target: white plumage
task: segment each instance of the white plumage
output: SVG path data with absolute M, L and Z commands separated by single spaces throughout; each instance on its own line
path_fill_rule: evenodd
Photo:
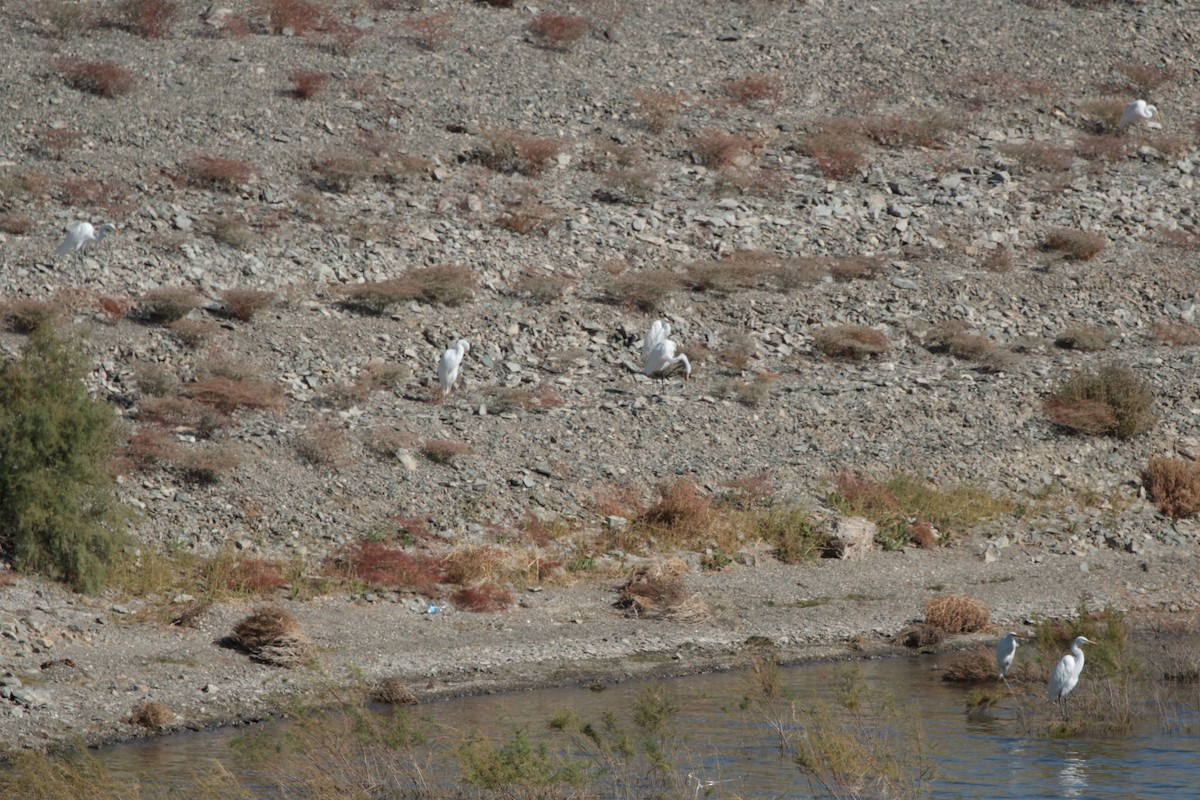
M 82 251 L 88 245 L 94 242 L 100 242 L 109 231 L 116 230 L 116 225 L 112 223 L 104 223 L 97 229 L 87 222 L 76 222 L 66 227 L 66 236 L 53 253 L 57 258 L 69 253 Z
M 443 399 L 450 394 L 455 387 L 459 377 L 460 366 L 466 353 L 471 349 L 468 340 L 461 339 L 443 353 L 438 362 L 438 377 Z
M 1008 632 L 999 642 L 996 647 L 995 652 L 996 661 L 999 677 L 1006 680 L 1006 674 L 1008 670 L 1013 662 L 1019 641 L 1019 635 L 1014 632 Z
M 691 364 L 684 354 L 676 355 L 677 344 L 670 339 L 671 328 L 667 320 L 656 320 L 651 326 L 645 337 L 643 347 L 643 369 L 646 375 L 653 377 L 664 377 L 679 364 L 683 365 L 685 381 L 690 377 Z
M 1067 696 L 1075 687 L 1080 677 L 1085 661 L 1084 654 L 1079 645 L 1094 643 L 1083 636 L 1077 636 L 1071 644 L 1071 652 L 1061 658 L 1053 672 L 1048 683 L 1047 690 L 1048 698 L 1052 701 L 1060 703 L 1066 717 L 1066 708 L 1065 701 Z
M 1123 129 L 1130 125 L 1146 120 L 1152 119 L 1157 112 L 1156 106 L 1149 105 L 1143 100 L 1137 100 L 1126 107 L 1122 115 L 1117 127 Z

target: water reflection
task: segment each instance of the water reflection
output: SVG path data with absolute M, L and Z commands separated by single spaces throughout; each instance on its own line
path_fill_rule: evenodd
M 964 714 L 964 690 L 944 682 L 925 659 L 893 659 L 862 663 L 861 670 L 868 685 L 891 693 L 920 719 L 936 764 L 935 798 L 1086 798 L 1098 800 L 1144 800 L 1200 798 L 1200 737 L 1190 733 L 1142 734 L 1119 738 L 1057 740 L 1030 734 L 1018 715 L 1005 704 L 983 715 Z M 680 771 L 693 776 L 687 783 L 687 797 L 734 798 L 809 798 L 815 795 L 799 769 L 780 754 L 778 733 L 768 722 L 752 717 L 739 707 L 749 688 L 745 675 L 726 672 L 669 681 L 665 683 L 678 710 L 676 728 L 687 736 Z M 417 712 L 447 730 L 504 735 L 515 725 L 527 725 L 537 733 L 556 712 L 570 708 L 583 720 L 598 720 L 606 709 L 630 709 L 642 686 L 628 683 L 597 692 L 575 687 L 449 701 L 418 706 Z M 111 768 L 125 774 L 150 775 L 168 783 L 185 784 L 197 765 L 213 759 L 236 771 L 228 743 L 240 730 L 181 735 L 105 749 L 98 754 Z M 783 674 L 788 691 L 798 699 L 828 696 L 840 665 L 820 664 L 786 669 Z

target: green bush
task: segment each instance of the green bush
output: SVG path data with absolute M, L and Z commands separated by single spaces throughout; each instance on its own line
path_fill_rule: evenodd
M 106 464 L 117 442 L 112 409 L 89 396 L 82 381 L 84 366 L 80 354 L 46 327 L 35 331 L 21 355 L 0 365 L 0 550 L 19 571 L 35 571 L 66 582 L 79 591 L 95 591 L 103 584 L 109 564 L 121 544 L 124 514 L 113 493 L 113 479 Z

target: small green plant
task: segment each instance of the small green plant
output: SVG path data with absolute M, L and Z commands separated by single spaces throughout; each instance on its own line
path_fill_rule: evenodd
M 117 502 L 107 464 L 117 444 L 111 408 L 89 396 L 83 384 L 84 364 L 75 348 L 44 327 L 34 331 L 20 357 L 7 360 L 0 368 L 0 549 L 18 570 L 42 573 L 84 592 L 100 589 L 122 540 L 125 514 Z
M 813 519 L 809 510 L 797 505 L 772 505 L 757 514 L 756 520 L 759 534 L 764 541 L 774 546 L 776 558 L 785 563 L 794 564 L 815 560 L 821 556 L 826 547 L 829 537 Z
M 500 746 L 477 735 L 470 736 L 458 747 L 457 756 L 464 783 L 498 798 L 539 797 L 545 798 L 569 796 L 585 784 L 586 774 L 582 763 L 552 752 L 547 742 L 532 742 L 527 728 L 519 727 L 513 730 L 510 739 Z
M 1121 439 L 1129 439 L 1152 429 L 1157 419 L 1154 409 L 1154 394 L 1151 386 L 1126 366 L 1110 363 L 1093 370 L 1077 372 L 1060 384 L 1044 403 L 1045 412 L 1052 422 L 1067 430 L 1084 435 L 1106 435 Z

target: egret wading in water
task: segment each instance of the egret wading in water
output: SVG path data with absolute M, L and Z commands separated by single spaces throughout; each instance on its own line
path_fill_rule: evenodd
M 1007 682 L 1006 674 L 1013 662 L 1021 636 L 1014 632 L 1008 632 L 998 643 L 995 650 L 996 661 L 999 677 Z
M 684 372 L 684 380 L 689 380 L 691 372 L 691 364 L 684 354 L 676 355 L 677 344 L 669 338 L 671 331 L 670 324 L 665 320 L 656 320 L 651 326 L 645 337 L 643 347 L 643 370 L 647 376 L 665 379 L 669 373 L 674 372 L 682 363 Z
M 117 230 L 117 226 L 113 223 L 104 223 L 97 230 L 92 224 L 85 222 L 76 222 L 66 227 L 66 236 L 54 251 L 54 256 L 59 257 L 71 253 L 77 253 L 82 259 L 82 253 L 85 247 L 92 243 L 99 243 L 108 232 Z
M 1071 652 L 1063 656 L 1058 663 L 1049 680 L 1047 690 L 1048 698 L 1053 702 L 1059 702 L 1065 719 L 1069 719 L 1066 704 L 1066 697 L 1075 687 L 1080 677 L 1085 662 L 1084 653 L 1079 647 L 1084 644 L 1094 644 L 1084 636 L 1079 636 L 1074 639 L 1070 648 Z
M 459 378 L 460 366 L 466 353 L 471 349 L 468 340 L 460 339 L 451 347 L 444 352 L 438 361 L 438 377 L 443 401 L 453 391 Z
M 1122 130 L 1130 126 L 1153 118 L 1157 112 L 1156 106 L 1149 105 L 1143 100 L 1137 100 L 1126 107 L 1122 115 L 1118 124 L 1118 128 Z

